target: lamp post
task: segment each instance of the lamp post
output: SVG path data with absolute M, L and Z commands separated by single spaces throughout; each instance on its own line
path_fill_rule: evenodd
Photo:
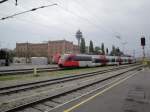
M 76 33 L 76 38 L 78 42 L 78 47 L 80 51 L 80 41 L 82 37 L 82 33 L 79 29 Z
M 126 46 L 127 42 L 122 42 L 123 52 L 124 54 L 125 48 L 125 44 Z
M 126 46 L 127 42 L 123 42 L 121 36 L 117 35 L 115 37 L 120 40 L 120 42 L 122 46 L 122 51 L 124 55 L 125 48 L 125 44 Z

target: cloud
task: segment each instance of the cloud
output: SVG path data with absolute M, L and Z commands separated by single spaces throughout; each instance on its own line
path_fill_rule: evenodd
M 95 45 L 100 45 L 103 41 L 105 44 L 105 46 L 111 48 L 112 45 L 120 46 L 122 49 L 121 41 L 115 37 L 119 34 L 123 42 L 127 41 L 126 52 L 132 53 L 133 49 L 137 50 L 137 54 L 139 55 L 141 50 L 140 44 L 140 40 L 141 32 L 143 32 L 146 38 L 147 48 L 146 46 L 146 51 L 150 50 L 148 46 L 150 43 L 150 31 L 149 33 L 150 25 L 150 21 L 149 23 L 150 17 L 149 13 L 150 7 L 149 8 L 150 1 L 148 0 L 108 0 L 50 0 L 52 1 L 44 0 L 27 0 L 25 1 L 19 1 L 17 8 L 12 1 L 0 5 L 0 17 L 2 17 L 18 12 L 30 9 L 34 7 L 56 3 L 60 5 L 39 10 L 35 12 L 27 13 L 5 21 L 0 21 L 0 32 L 1 36 L 0 39 L 6 43 L 10 43 L 10 48 L 15 48 L 15 42 L 25 42 L 27 41 L 36 42 L 59 39 L 64 39 L 72 41 L 77 43 L 76 39 L 74 36 L 76 31 L 79 29 L 83 32 L 83 34 L 88 44 L 89 40 L 93 40 Z

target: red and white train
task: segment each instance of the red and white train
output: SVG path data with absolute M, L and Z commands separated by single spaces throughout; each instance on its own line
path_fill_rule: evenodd
M 64 54 L 64 56 L 63 54 L 59 60 L 58 65 L 58 66 L 63 68 L 76 67 L 92 67 L 104 65 L 115 65 L 128 64 L 135 63 L 135 59 L 133 57 L 117 56 L 113 56 L 97 55 L 92 55 L 76 54 Z

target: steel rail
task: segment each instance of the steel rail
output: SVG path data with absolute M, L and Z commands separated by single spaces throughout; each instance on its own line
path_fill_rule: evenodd
M 106 69 L 98 71 L 97 71 L 86 73 L 76 75 L 72 75 L 58 78 L 55 78 L 47 80 L 40 81 L 29 83 L 28 83 L 17 85 L 5 87 L 0 88 L 0 95 L 12 94 L 18 92 L 22 91 L 29 90 L 33 89 L 47 86 L 52 85 L 59 83 L 70 81 L 79 79 L 93 76 L 106 73 L 109 72 L 120 69 L 123 69 L 128 67 L 128 68 L 132 66 L 136 66 L 134 65 L 132 65 L 128 66 L 130 65 L 126 66 L 116 67 L 114 68 Z
M 88 84 L 80 85 L 77 87 L 70 89 L 66 91 L 62 91 L 58 93 L 54 94 L 50 96 L 45 96 L 44 98 L 33 100 L 35 101 L 30 102 L 26 102 L 20 105 L 18 105 L 10 109 L 3 111 L 6 112 L 10 112 L 19 110 L 25 108 L 30 107 L 37 104 L 41 103 L 50 99 L 56 98 L 72 92 L 83 89 L 90 86 L 94 85 L 98 83 L 100 83 L 107 80 L 117 77 L 125 73 L 129 73 L 127 72 L 135 70 L 140 70 L 142 69 L 140 68 L 144 66 L 138 66 L 133 68 L 132 68 L 128 70 L 118 73 L 116 73 L 116 74 L 105 78 L 94 82 Z
M 1 70 L 0 72 L 0 76 L 9 75 L 15 75 L 13 74 L 17 75 L 22 74 L 26 74 L 33 73 L 34 72 L 34 68 L 30 69 L 23 69 L 9 70 Z M 64 70 L 58 67 L 51 67 L 49 68 L 37 68 L 37 72 L 42 72 L 53 71 Z

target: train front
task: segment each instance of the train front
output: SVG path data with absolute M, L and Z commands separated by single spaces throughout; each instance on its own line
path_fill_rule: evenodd
M 67 55 L 61 55 L 61 56 L 58 62 L 58 66 L 61 68 L 65 67 L 64 66 L 64 64 L 67 58 Z
M 66 68 L 79 67 L 79 62 L 73 59 L 77 56 L 73 54 L 64 54 L 64 56 L 63 54 L 59 60 L 58 65 L 60 68 Z

